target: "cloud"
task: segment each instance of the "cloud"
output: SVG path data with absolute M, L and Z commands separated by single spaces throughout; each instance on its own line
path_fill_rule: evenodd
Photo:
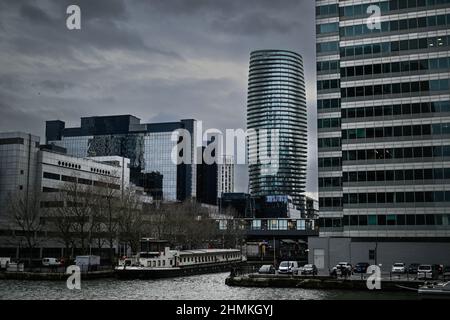
M 133 0 L 53 0 L 31 1 L 1 0 L 0 6 L 0 131 L 22 130 L 43 136 L 45 119 L 64 119 L 69 127 L 79 125 L 79 118 L 83 116 L 131 113 L 145 121 L 174 121 L 184 118 L 193 118 L 204 121 L 204 128 L 245 128 L 248 66 L 250 51 L 270 48 L 287 49 L 301 53 L 304 59 L 310 121 L 315 122 L 315 44 L 314 1 L 282 0 Z M 81 7 L 81 30 L 71 31 L 66 28 L 66 7 L 75 3 Z M 313 147 L 309 156 L 307 190 L 315 192 L 317 181 L 315 158 L 316 151 Z M 239 168 L 237 185 L 240 191 L 247 191 L 245 168 Z M 315 124 L 309 127 L 311 141 L 315 141 Z

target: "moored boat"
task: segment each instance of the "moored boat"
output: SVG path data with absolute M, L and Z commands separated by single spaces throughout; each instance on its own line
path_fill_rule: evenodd
M 233 266 L 242 262 L 242 256 L 240 250 L 234 249 L 212 249 L 190 250 L 172 250 L 168 247 L 165 247 L 163 252 L 146 253 L 145 257 L 140 256 L 129 258 L 124 258 L 119 260 L 119 265 L 115 268 L 115 272 L 118 278 L 125 279 L 147 279 L 171 277 L 184 276 L 198 274 L 229 271 Z
M 450 299 L 450 280 L 449 282 L 429 283 L 426 284 L 418 288 L 418 293 L 421 298 L 430 299 Z

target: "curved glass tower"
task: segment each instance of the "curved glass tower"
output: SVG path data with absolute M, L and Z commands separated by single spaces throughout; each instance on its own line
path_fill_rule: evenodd
M 251 194 L 255 196 L 288 195 L 292 197 L 295 206 L 303 206 L 306 177 L 307 151 L 307 113 L 303 63 L 302 57 L 298 53 L 281 50 L 259 50 L 251 53 L 250 61 L 247 110 L 247 129 L 253 129 L 258 133 L 257 146 L 253 148 L 249 138 L 248 154 L 249 158 L 249 185 Z M 266 153 L 261 148 L 261 131 L 267 130 L 269 145 L 269 151 L 274 143 L 269 141 L 278 141 L 278 158 L 271 164 L 275 163 L 275 170 L 267 170 L 267 165 L 259 161 Z M 278 140 L 273 139 L 277 131 Z M 273 158 L 274 154 L 268 153 Z M 254 161 L 257 154 L 258 160 Z

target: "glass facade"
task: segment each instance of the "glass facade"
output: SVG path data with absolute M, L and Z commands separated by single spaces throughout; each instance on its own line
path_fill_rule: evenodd
M 258 131 L 263 129 L 270 130 L 279 129 L 279 153 L 276 173 L 265 174 L 264 165 L 259 162 L 255 164 L 250 163 L 249 170 L 250 189 L 252 194 L 256 196 L 279 195 L 290 195 L 295 205 L 299 206 L 303 205 L 303 198 L 306 176 L 307 136 L 307 114 L 303 65 L 302 57 L 296 53 L 282 50 L 263 50 L 252 52 L 250 60 L 248 99 L 247 110 L 247 128 Z M 261 155 L 261 151 L 259 148 L 256 154 Z M 253 151 L 249 149 L 250 158 Z
M 177 144 L 171 140 L 172 133 L 178 129 L 185 129 L 191 133 L 191 137 L 195 137 L 195 120 L 182 120 L 178 122 L 142 124 L 138 118 L 129 115 L 117 116 L 91 117 L 81 119 L 81 128 L 66 128 L 63 121 L 47 121 L 46 132 L 47 142 L 66 148 L 68 154 L 79 157 L 118 156 L 129 158 L 133 183 L 144 188 L 162 189 L 162 199 L 168 201 L 183 200 L 196 196 L 196 166 L 189 164 L 178 165 L 172 162 L 171 156 L 172 150 Z M 159 182 L 151 183 L 144 178 L 141 174 L 157 175 L 162 181 L 162 187 Z M 191 139 L 191 155 L 195 158 L 194 147 L 195 139 Z M 190 163 L 195 163 L 193 157 Z
M 173 147 L 177 144 L 171 140 L 171 132 L 162 132 L 160 133 L 149 133 L 144 136 L 144 150 L 145 172 L 159 172 L 163 177 L 163 194 L 165 200 L 177 200 L 177 165 L 173 164 L 171 158 L 171 154 Z
M 449 221 L 450 208 L 450 0 L 412 0 L 368 1 L 316 0 L 317 50 L 319 185 L 320 226 L 322 235 L 369 237 L 381 235 L 385 237 L 416 237 L 421 230 L 427 231 L 423 236 L 448 236 L 450 232 Z M 371 15 L 366 11 L 370 5 L 377 5 L 381 11 L 380 28 L 369 28 L 366 23 Z

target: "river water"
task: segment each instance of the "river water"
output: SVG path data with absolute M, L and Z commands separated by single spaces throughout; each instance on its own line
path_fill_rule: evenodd
M 108 300 L 112 299 L 185 300 L 280 300 L 286 299 L 293 300 L 362 299 L 366 300 L 387 299 L 416 299 L 417 295 L 413 293 L 387 293 L 367 291 L 360 291 L 356 292 L 335 290 L 318 290 L 287 288 L 256 288 L 230 287 L 225 284 L 225 280 L 229 273 L 218 273 L 168 279 L 150 280 L 118 280 L 114 279 L 88 280 L 81 282 L 81 290 L 68 290 L 65 282 L 43 281 L 0 280 L 0 299 L 10 299 L 14 300 L 23 299 L 60 299 L 93 300 L 97 299 Z

